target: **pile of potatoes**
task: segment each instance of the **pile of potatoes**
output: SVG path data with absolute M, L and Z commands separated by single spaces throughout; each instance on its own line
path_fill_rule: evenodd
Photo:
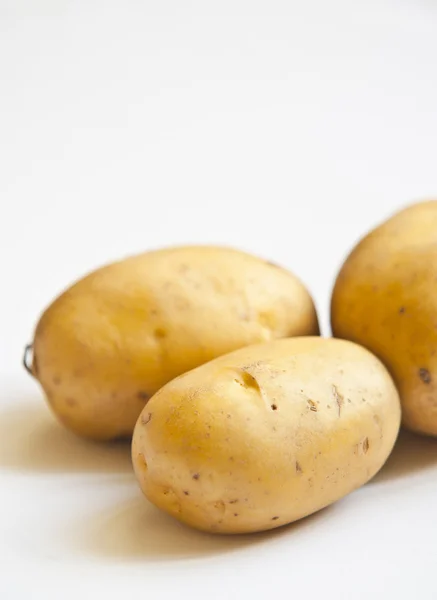
M 315 307 L 309 292 L 293 274 L 278 266 L 237 250 L 217 247 L 177 247 L 145 253 L 97 270 L 73 285 L 52 303 L 42 315 L 24 357 L 24 365 L 40 383 L 55 414 L 65 426 L 77 434 L 100 442 L 131 437 L 133 466 L 141 488 L 149 500 L 178 519 L 202 530 L 221 533 L 255 532 L 282 526 L 319 510 L 366 483 L 382 467 L 392 450 L 401 424 L 417 433 L 437 435 L 437 254 L 437 201 L 413 205 L 397 214 L 366 236 L 348 256 L 335 282 L 331 308 L 333 338 L 321 338 Z

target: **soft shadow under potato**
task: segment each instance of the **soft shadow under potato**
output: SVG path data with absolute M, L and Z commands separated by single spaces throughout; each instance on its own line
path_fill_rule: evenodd
M 55 420 L 41 397 L 33 402 L 17 400 L 15 405 L 4 409 L 0 412 L 0 467 L 21 471 L 52 472 L 81 472 L 124 473 L 132 471 L 129 442 L 117 442 L 109 444 L 100 444 L 87 441 L 74 436 Z
M 237 551 L 248 546 L 267 542 L 286 535 L 293 537 L 297 534 L 302 534 L 315 526 L 328 515 L 332 514 L 333 507 L 328 507 L 294 523 L 264 532 L 241 535 L 226 535 L 205 533 L 187 526 L 159 510 L 146 500 L 140 496 L 103 513 L 90 515 L 85 522 L 75 523 L 69 534 L 74 538 L 72 543 L 80 552 L 106 559 L 118 560 L 122 558 L 153 561 L 168 560 L 185 560 Z
M 416 472 L 419 472 L 437 465 L 437 439 L 418 435 L 405 430 L 401 430 L 398 439 L 392 452 L 384 466 L 380 471 L 373 479 L 371 483 L 379 483 L 412 475 Z

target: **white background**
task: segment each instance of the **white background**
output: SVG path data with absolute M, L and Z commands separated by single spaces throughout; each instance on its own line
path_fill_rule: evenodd
M 293 1 L 264 0 L 134 1 L 0 0 L 0 411 L 0 599 L 5 600 L 116 598 L 218 598 L 436 599 L 437 521 L 437 444 L 432 440 L 404 436 L 385 468 L 373 482 L 332 507 L 295 525 L 267 534 L 239 537 L 209 537 L 181 526 L 143 501 L 131 471 L 128 446 L 91 446 L 70 436 L 51 417 L 39 389 L 20 367 L 21 353 L 41 310 L 71 281 L 105 262 L 152 247 L 185 242 L 227 243 L 283 263 L 303 278 L 316 298 L 325 334 L 329 334 L 328 303 L 334 276 L 347 251 L 364 232 L 407 202 L 437 196 L 437 3 L 432 0 Z

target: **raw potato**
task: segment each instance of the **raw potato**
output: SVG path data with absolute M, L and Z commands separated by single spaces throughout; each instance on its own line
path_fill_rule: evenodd
M 287 271 L 253 256 L 232 249 L 211 247 L 180 247 L 146 253 L 100 269 L 75 284 L 57 299 L 44 313 L 37 326 L 34 339 L 32 372 L 41 384 L 56 415 L 69 428 L 78 434 L 98 440 L 105 440 L 132 435 L 135 422 L 148 399 L 163 385 L 176 376 L 222 354 L 246 345 L 277 338 L 318 333 L 318 321 L 311 297 L 300 281 Z
M 143 410 L 135 429 L 132 448 L 134 468 L 142 489 L 149 500 L 181 521 L 203 530 L 224 533 L 252 532 L 274 528 L 301 518 L 330 504 L 367 482 L 381 467 L 392 450 L 400 426 L 400 406 L 397 391 L 384 366 L 364 348 L 343 340 L 303 337 L 276 341 L 241 349 L 217 359 L 175 379 L 158 392 Z
M 403 412 L 403 424 L 414 431 L 437 437 L 437 201 L 417 204 L 405 209 L 374 230 L 359 243 L 343 265 L 334 288 L 331 311 L 333 332 L 335 336 L 358 342 L 372 351 L 383 361 L 391 373 L 400 392 Z

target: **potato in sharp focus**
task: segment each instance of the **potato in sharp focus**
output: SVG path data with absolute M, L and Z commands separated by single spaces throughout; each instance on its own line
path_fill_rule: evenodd
M 437 271 L 437 200 L 413 205 L 401 211 L 367 235 L 355 248 L 345 262 L 338 276 L 332 296 L 331 313 L 332 328 L 335 336 L 351 340 L 361 344 L 376 354 L 389 369 L 399 390 L 402 404 L 403 424 L 414 431 L 437 437 L 437 297 L 436 293 Z
M 203 530 L 224 533 L 252 532 L 274 528 L 306 516 L 332 503 L 365 483 L 379 470 L 392 450 L 400 425 L 400 407 L 398 393 L 387 371 L 377 358 L 360 346 L 342 340 L 302 337 L 247 347 L 223 356 L 177 378 L 162 388 L 148 403 L 137 422 L 132 442 L 132 460 L 141 488 L 149 500 L 181 521 Z
M 178 247 L 145 253 L 99 269 L 78 282 L 62 294 L 43 314 L 36 328 L 34 339 L 32 372 L 43 388 L 53 410 L 62 423 L 78 434 L 98 440 L 105 440 L 131 435 L 137 418 L 148 399 L 163 385 L 176 376 L 222 354 L 246 345 L 277 338 L 318 333 L 318 322 L 313 302 L 307 290 L 297 278 L 287 271 L 251 255 L 228 248 L 206 247 Z

